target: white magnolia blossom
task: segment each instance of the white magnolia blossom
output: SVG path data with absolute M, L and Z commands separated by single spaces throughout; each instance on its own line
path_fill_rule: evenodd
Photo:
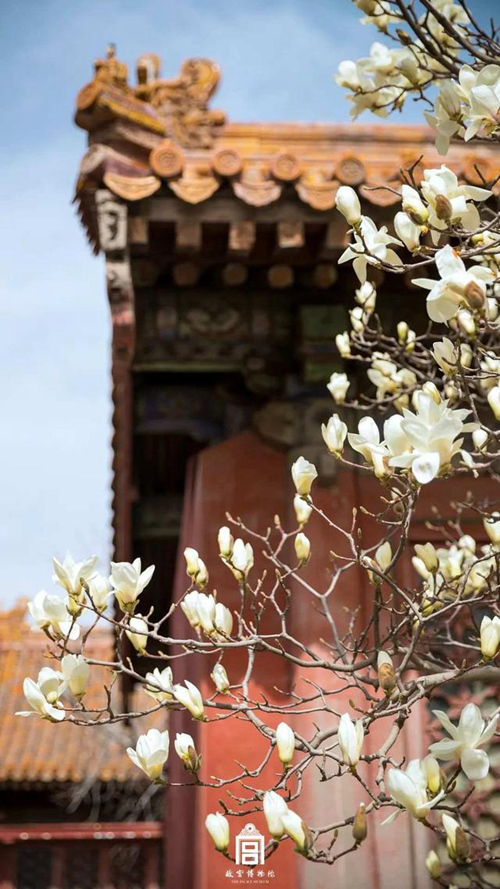
M 489 760 L 485 751 L 477 749 L 489 741 L 494 735 L 498 720 L 498 715 L 494 717 L 486 724 L 482 718 L 479 708 L 474 703 L 469 703 L 462 710 L 458 726 L 454 725 L 443 711 L 432 711 L 438 720 L 451 737 L 431 744 L 428 750 L 439 759 L 447 761 L 459 758 L 463 771 L 469 779 L 475 781 L 487 776 L 489 769 Z
M 315 466 L 301 455 L 293 464 L 291 470 L 292 478 L 298 494 L 304 496 L 310 495 L 311 486 L 318 474 Z
M 141 567 L 141 558 L 136 558 L 133 563 L 123 562 L 111 562 L 111 574 L 109 580 L 113 588 L 116 597 L 122 611 L 129 612 L 133 611 L 138 598 L 144 589 L 149 584 L 156 566 L 150 566 L 142 572 Z
M 175 685 L 173 689 L 175 699 L 187 709 L 195 719 L 203 720 L 204 716 L 204 706 L 203 699 L 199 690 L 196 685 L 186 679 L 184 686 L 180 685 Z
M 128 627 L 125 632 L 127 637 L 138 653 L 143 655 L 146 653 L 147 641 L 148 625 L 145 619 L 140 615 L 136 615 L 131 617 L 128 623 Z
M 233 617 L 231 612 L 222 602 L 217 602 L 216 604 L 214 624 L 216 632 L 215 635 L 220 641 L 225 637 L 230 637 L 232 633 L 233 623 Z
M 230 840 L 230 831 L 229 824 L 225 816 L 220 812 L 208 814 L 205 820 L 205 826 L 213 841 L 217 851 L 226 852 L 228 848 Z
M 324 422 L 321 427 L 322 435 L 330 453 L 337 457 L 341 455 L 347 434 L 347 426 L 340 418 L 338 414 L 334 414 L 325 426 Z
M 355 290 L 355 300 L 362 309 L 365 314 L 369 316 L 374 312 L 376 305 L 376 300 L 377 294 L 374 286 L 370 281 L 365 281 L 359 288 Z
M 62 659 L 61 663 L 62 675 L 67 686 L 77 700 L 81 699 L 85 694 L 89 680 L 90 680 L 91 670 L 90 666 L 83 656 L 78 654 L 67 654 Z
M 367 265 L 373 265 L 378 266 L 382 263 L 388 263 L 394 265 L 401 265 L 401 260 L 389 245 L 394 244 L 401 246 L 401 241 L 388 234 L 386 226 L 379 229 L 369 217 L 362 217 L 358 230 L 354 235 L 354 240 L 337 261 L 340 263 L 352 261 L 354 271 L 361 283 L 366 282 L 367 270 Z
M 335 203 L 336 207 L 339 211 L 346 219 L 350 226 L 358 226 L 361 221 L 361 210 L 359 198 L 353 188 L 349 186 L 340 186 L 336 194 Z
M 337 737 L 344 764 L 352 768 L 356 766 L 359 761 L 362 749 L 364 738 L 364 730 L 362 720 L 357 720 L 354 724 L 349 714 L 346 713 L 341 716 L 339 723 Z
M 345 373 L 333 373 L 330 378 L 327 388 L 335 402 L 338 404 L 344 403 L 347 391 L 350 385 L 350 381 Z
M 88 581 L 96 573 L 95 569 L 98 561 L 98 556 L 94 555 L 77 563 L 70 554 L 67 554 L 61 564 L 54 556 L 53 561 L 54 573 L 53 578 L 54 582 L 64 588 L 69 595 L 78 597 L 83 591 L 81 580 Z
M 23 692 L 26 700 L 32 709 L 29 711 L 19 711 L 14 715 L 26 717 L 34 715 L 38 715 L 49 721 L 56 722 L 63 720 L 65 716 L 64 710 L 59 709 L 49 702 L 43 693 L 39 685 L 29 678 L 26 678 L 23 683 Z
M 288 814 L 288 806 L 284 799 L 279 794 L 274 791 L 269 791 L 264 794 L 263 803 L 263 810 L 266 820 L 268 829 L 271 836 L 275 839 L 280 839 L 285 834 L 285 830 L 281 816 Z
M 392 798 L 402 806 L 415 818 L 420 820 L 425 819 L 430 809 L 434 807 L 444 795 L 443 791 L 429 800 L 427 789 L 427 775 L 422 761 L 418 759 L 411 760 L 405 771 L 393 768 L 387 772 L 386 781 L 387 788 Z M 385 820 L 384 824 L 392 822 L 401 812 L 398 811 Z
M 468 841 L 459 823 L 451 816 L 445 812 L 442 815 L 442 822 L 446 837 L 446 843 L 448 855 L 452 860 L 461 861 L 464 857 L 463 852 L 467 853 L 468 849 Z M 466 849 L 460 849 L 459 844 L 465 844 Z
M 87 582 L 89 596 L 94 607 L 97 611 L 102 612 L 106 610 L 111 593 L 108 579 L 100 574 L 94 574 Z
M 463 122 L 463 114 L 460 94 L 457 85 L 452 81 L 445 81 L 441 86 L 434 104 L 434 114 L 425 111 L 425 117 L 429 125 L 435 129 L 437 134 L 436 141 L 436 148 L 439 154 L 445 155 L 448 150 L 451 138 L 460 132 L 464 133 Z
M 433 229 L 445 229 L 451 224 L 455 225 L 460 222 L 465 227 L 472 230 L 478 228 L 480 224 L 479 212 L 472 201 L 486 201 L 492 194 L 490 190 L 467 184 L 459 184 L 457 175 L 443 164 L 439 169 L 425 169 L 420 189 L 429 206 L 429 223 Z M 440 235 L 434 232 L 434 239 L 436 242 Z
M 424 203 L 418 191 L 414 188 L 406 184 L 403 184 L 401 190 L 402 206 L 403 214 L 409 218 L 411 222 L 417 226 L 420 234 L 420 227 L 426 223 L 429 217 L 429 212 L 428 208 Z
M 301 565 L 305 564 L 309 560 L 311 549 L 310 539 L 302 532 L 300 532 L 295 536 L 294 545 L 295 551 L 297 558 Z
M 154 699 L 161 703 L 170 702 L 174 699 L 173 688 L 173 676 L 171 666 L 166 666 L 162 671 L 157 667 L 151 672 L 147 672 L 145 676 L 146 684 L 144 688 L 145 693 Z
M 286 833 L 293 841 L 299 851 L 303 852 L 309 849 L 311 845 L 311 840 L 310 833 L 305 823 L 298 814 L 287 808 L 287 812 L 281 815 L 281 821 Z
M 342 358 L 349 358 L 351 355 L 351 350 L 350 335 L 348 331 L 336 335 L 335 340 L 336 347 L 340 354 Z
M 295 736 L 293 731 L 287 723 L 282 722 L 277 726 L 276 733 L 276 744 L 279 758 L 282 763 L 286 767 L 290 764 L 293 758 L 295 747 Z
M 418 250 L 420 246 L 421 227 L 413 222 L 409 215 L 404 212 L 398 212 L 394 218 L 394 225 L 396 233 L 399 239 L 406 247 L 411 252 Z
M 72 641 L 78 640 L 80 633 L 80 627 L 68 612 L 68 597 L 63 597 L 57 594 L 51 594 L 44 590 L 40 590 L 32 601 L 28 602 L 27 608 L 36 625 L 43 630 L 49 630 L 55 638 L 60 639 L 67 638 Z
M 216 663 L 210 675 L 219 693 L 226 694 L 230 687 L 230 684 L 226 670 L 221 663 Z
M 294 497 L 293 504 L 297 521 L 297 523 L 301 526 L 305 525 L 308 521 L 313 510 L 311 505 L 304 500 L 298 493 Z
M 229 564 L 237 580 L 241 582 L 245 580 L 254 564 L 254 558 L 253 549 L 250 543 L 245 543 L 241 538 L 235 539 L 231 560 Z
M 486 285 L 493 282 L 493 274 L 490 269 L 480 266 L 476 266 L 467 270 L 463 261 L 449 244 L 435 254 L 434 260 L 440 276 L 439 280 L 423 278 L 414 279 L 413 283 L 430 291 L 427 297 L 427 311 L 430 318 L 436 322 L 447 322 L 456 314 L 459 307 L 467 304 L 477 307 L 483 305 L 486 295 Z
M 492 620 L 489 616 L 484 616 L 481 623 L 480 630 L 480 638 L 481 652 L 484 659 L 491 659 L 496 656 L 500 643 L 500 618 L 496 615 Z
M 169 734 L 168 730 L 161 732 L 157 729 L 153 728 L 139 737 L 136 744 L 136 748 L 128 747 L 126 752 L 133 763 L 139 768 L 155 783 L 164 783 L 162 777 L 163 767 L 168 757 L 169 747 Z
M 208 581 L 208 571 L 204 562 L 199 555 L 196 549 L 187 546 L 184 551 L 184 555 L 186 562 L 186 568 L 188 576 L 192 579 L 193 583 L 197 584 L 199 587 L 204 588 Z
M 36 683 L 43 695 L 50 704 L 56 704 L 59 698 L 66 688 L 67 684 L 62 673 L 49 667 L 43 667 L 39 672 Z
M 234 545 L 234 540 L 230 530 L 227 526 L 224 526 L 219 529 L 218 536 L 218 540 L 219 550 L 221 557 L 228 559 L 232 553 Z
M 494 415 L 495 419 L 500 420 L 500 386 L 495 386 L 488 390 L 487 397 L 488 403 Z
M 193 737 L 186 733 L 177 733 L 174 743 L 174 747 L 175 751 L 183 763 L 184 766 L 188 771 L 195 772 L 199 769 L 201 759 L 197 753 Z

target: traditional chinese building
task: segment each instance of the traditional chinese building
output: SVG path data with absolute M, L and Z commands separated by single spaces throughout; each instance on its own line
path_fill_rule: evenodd
M 352 269 L 336 264 L 346 242 L 346 223 L 334 209 L 335 195 L 340 183 L 356 187 L 367 212 L 378 224 L 389 223 L 399 197 L 379 185 L 398 187 L 401 168 L 441 165 L 427 127 L 382 125 L 235 124 L 209 105 L 220 75 L 217 65 L 205 59 L 188 59 L 174 79 L 161 78 L 159 59 L 150 53 L 137 61 L 136 84 L 112 50 L 96 63 L 93 79 L 77 95 L 76 123 L 88 133 L 89 147 L 80 164 L 75 201 L 93 251 L 103 254 L 112 325 L 114 559 L 127 560 L 137 556 L 157 566 L 142 607 L 163 615 L 186 587 L 182 548 L 195 545 L 211 568 L 211 583 L 230 606 L 226 569 L 220 564 L 215 537 L 228 512 L 245 517 L 246 524 L 263 529 L 277 512 L 291 526 L 292 494 L 289 465 L 300 453 L 313 460 L 320 473 L 316 502 L 341 523 L 349 523 L 353 506 L 369 501 L 374 489 L 356 473 L 336 468 L 320 438 L 320 423 L 333 412 L 324 385 L 333 370 L 343 368 L 334 346 L 334 335 L 348 328 L 348 308 L 356 285 Z M 355 859 L 343 858 L 332 873 L 292 854 L 289 842 L 273 858 L 269 885 L 282 889 L 318 889 L 331 880 L 354 888 L 400 889 L 402 873 L 409 875 L 406 885 L 423 889 L 429 885 L 423 864 L 427 839 L 408 818 L 398 820 L 397 834 L 374 825 Z M 232 883 L 223 857 L 215 854 L 203 828 L 205 814 L 216 809 L 220 791 L 172 786 L 165 790 L 161 879 L 167 889 L 219 889 Z M 171 731 L 189 730 L 202 751 L 205 776 L 226 773 L 228 760 L 254 763 L 255 738 L 241 722 L 194 726 L 177 712 L 171 718 Z M 326 792 L 307 786 L 301 799 L 301 813 L 313 823 L 348 814 L 358 806 L 358 785 L 343 778 L 351 790 L 341 798 L 335 781 Z M 446 163 L 467 182 L 491 181 L 500 172 L 500 158 L 493 148 L 482 147 L 480 157 L 464 145 L 453 145 Z M 422 319 L 422 300 L 401 275 L 383 281 L 379 274 L 379 312 L 387 319 L 399 320 L 402 300 L 411 305 L 416 328 Z M 256 680 L 270 700 L 280 699 L 276 688 L 291 688 L 294 670 L 266 673 L 265 665 Z M 325 553 L 325 567 L 307 566 L 307 578 L 324 570 L 336 537 L 311 521 L 309 533 L 316 551 Z M 415 715 L 415 731 L 406 735 L 398 752 L 407 758 L 421 754 L 427 716 L 423 711 Z M 340 590 L 339 615 L 344 602 L 363 610 L 371 593 L 361 573 L 357 588 Z M 306 627 L 310 643 L 321 648 L 318 618 L 309 610 L 294 609 L 293 621 Z M 413 542 L 431 539 L 425 527 L 431 505 L 424 498 Z M 207 688 L 209 667 L 189 661 L 190 679 Z M 184 636 L 187 628 L 175 612 L 170 628 Z M 235 673 L 242 669 L 237 654 L 224 663 Z M 170 757 L 170 780 L 184 780 Z M 126 707 L 136 692 L 129 686 L 122 689 Z M 265 822 L 252 814 L 257 830 L 265 834 Z

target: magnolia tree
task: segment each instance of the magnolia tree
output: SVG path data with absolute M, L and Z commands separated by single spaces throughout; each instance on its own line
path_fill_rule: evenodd
M 500 222 L 490 181 L 479 187 L 460 184 L 445 162 L 439 169 L 403 170 L 400 203 L 391 229 L 380 228 L 362 212 L 357 194 L 347 186 L 338 189 L 337 207 L 351 228 L 351 242 L 339 262 L 351 262 L 360 284 L 350 313 L 352 329 L 336 337 L 340 356 L 367 373 L 366 393 L 348 403 L 349 374 L 333 373 L 328 388 L 339 409 L 322 428 L 325 445 L 334 460 L 375 476 L 381 486 L 380 506 L 372 513 L 379 541 L 364 549 L 356 519 L 344 529 L 315 505 L 315 466 L 301 456 L 292 466 L 297 526 L 286 531 L 278 520 L 266 533 L 231 520 L 218 533 L 220 556 L 240 594 L 241 607 L 233 611 L 210 588 L 208 569 L 196 549 L 185 549 L 189 586 L 174 608 L 182 609 L 186 622 L 185 638 L 169 637 L 166 620 L 141 609 L 141 595 L 155 571 L 139 563 L 112 563 L 109 580 L 96 572 L 96 559 L 54 561 L 56 592 L 41 591 L 28 606 L 32 619 L 49 639 L 55 663 L 23 684 L 30 713 L 59 724 L 98 725 L 184 707 L 194 720 L 211 722 L 237 715 L 268 749 L 259 765 L 228 768 L 228 773 L 202 782 L 199 771 L 202 754 L 189 734 L 177 734 L 169 755 L 169 732 L 150 728 L 127 753 L 152 782 L 166 783 L 168 755 L 181 757 L 187 782 L 229 789 L 228 804 L 207 817 L 206 826 L 218 851 L 229 857 L 230 830 L 227 817 L 263 809 L 271 837 L 266 854 L 289 841 L 310 861 L 331 864 L 363 843 L 376 812 L 383 809 L 386 823 L 397 817 L 416 819 L 430 838 L 427 869 L 440 886 L 453 885 L 457 870 L 469 872 L 469 886 L 490 886 L 486 864 L 500 860 L 499 837 L 482 838 L 463 815 L 464 805 L 489 770 L 488 748 L 497 729 L 497 713 L 486 714 L 470 701 L 455 725 L 443 711 L 433 710 L 444 732 L 422 759 L 402 762 L 394 748 L 415 706 L 433 698 L 447 682 L 470 682 L 490 675 L 500 647 L 500 517 L 493 504 L 469 497 L 443 525 L 443 545 L 410 545 L 410 530 L 421 493 L 429 483 L 460 476 L 495 476 L 500 405 L 499 305 Z M 355 117 L 365 109 L 382 116 L 399 109 L 409 97 L 427 103 L 426 119 L 435 130 L 437 151 L 445 156 L 451 139 L 493 141 L 500 136 L 500 46 L 493 24 L 484 30 L 463 0 L 355 0 L 367 23 L 383 35 L 365 59 L 341 62 L 336 80 L 347 89 Z M 114 711 L 108 684 L 99 709 L 85 705 L 85 692 L 92 670 L 104 666 L 87 655 L 87 642 L 96 624 L 108 621 L 119 637 L 114 661 L 103 665 L 143 685 L 153 703 L 144 712 L 125 714 Z M 410 278 L 425 300 L 428 324 L 417 334 L 403 317 L 394 329 L 384 330 L 377 314 L 375 288 L 366 275 L 372 267 Z M 347 817 L 328 824 L 306 823 L 301 814 L 301 791 L 310 768 L 326 783 L 352 774 L 365 801 Z M 260 654 L 287 660 L 311 679 L 307 696 L 293 690 L 282 705 L 252 696 L 250 682 Z M 335 557 L 325 587 L 313 589 L 300 572 L 313 555 L 306 527 L 312 513 L 346 543 L 345 555 Z M 373 595 L 366 624 L 353 611 L 347 631 L 339 629 L 334 594 L 350 571 L 356 584 L 360 568 L 369 574 Z M 323 651 L 295 636 L 289 620 L 291 585 L 324 616 Z M 173 644 L 185 658 L 212 655 L 213 693 L 206 699 L 192 681 L 176 682 Z M 121 652 L 124 634 L 137 651 L 159 665 L 143 677 Z M 244 677 L 227 675 L 225 654 L 235 648 L 246 653 Z M 397 564 L 411 554 L 417 580 L 412 587 L 402 584 Z M 464 527 L 465 509 L 485 525 L 482 545 Z M 339 689 L 357 692 L 349 713 L 334 708 Z M 365 741 L 381 718 L 388 729 L 375 752 Z M 254 548 L 273 569 L 264 575 L 254 567 Z M 267 633 L 261 611 L 278 617 L 276 629 Z M 346 423 L 349 407 L 360 423 Z

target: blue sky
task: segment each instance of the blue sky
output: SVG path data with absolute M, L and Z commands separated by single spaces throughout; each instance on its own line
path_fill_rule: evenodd
M 0 534 L 1 602 L 8 605 L 21 595 L 29 596 L 50 583 L 50 559 L 69 550 L 77 558 L 97 551 L 105 560 L 110 554 L 110 441 L 109 318 L 105 293 L 103 259 L 91 255 L 70 202 L 79 160 L 85 149 L 85 134 L 72 123 L 75 94 L 91 77 L 93 60 L 104 53 L 108 41 L 117 43 L 119 57 L 133 67 L 137 56 L 151 50 L 162 56 L 164 76 L 175 76 L 184 57 L 199 55 L 211 57 L 222 66 L 223 80 L 214 104 L 224 109 L 231 120 L 348 120 L 348 107 L 332 78 L 340 60 L 365 55 L 376 36 L 373 29 L 359 24 L 359 12 L 346 0 L 214 0 L 178 2 L 164 0 L 2 0 L 0 107 L 2 118 L 2 171 L 0 197 L 4 213 L 0 245 L 1 289 L 0 360 L 3 430 L 0 446 L 3 519 Z M 483 12 L 494 9 L 495 1 L 474 4 Z M 405 119 L 418 120 L 417 110 L 412 106 Z

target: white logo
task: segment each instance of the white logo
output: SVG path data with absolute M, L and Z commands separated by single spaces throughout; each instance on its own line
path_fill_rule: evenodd
M 264 837 L 257 829 L 254 824 L 248 823 L 236 837 L 235 842 L 235 848 L 236 864 L 246 866 L 258 866 L 264 864 L 265 858 L 265 841 Z

